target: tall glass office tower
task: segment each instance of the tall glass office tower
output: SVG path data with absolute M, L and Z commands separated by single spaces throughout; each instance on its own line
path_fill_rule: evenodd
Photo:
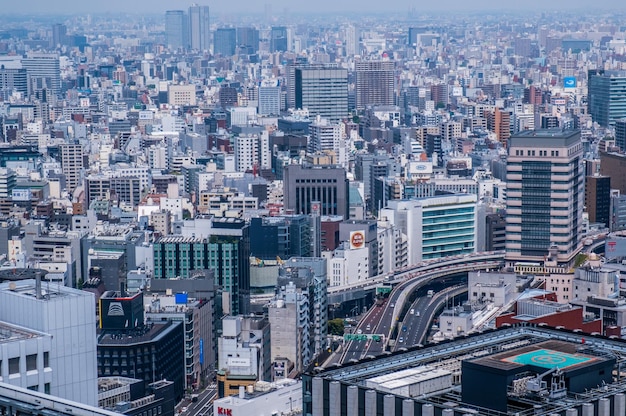
M 187 17 L 183 10 L 171 10 L 166 12 L 165 20 L 166 28 L 166 40 L 168 48 L 172 49 L 187 48 L 188 46 L 188 36 Z
M 613 126 L 617 120 L 626 117 L 626 71 L 614 71 L 590 70 L 588 76 L 588 110 L 591 115 L 593 120 L 604 127 Z
M 209 6 L 200 6 L 194 3 L 189 9 L 189 33 L 191 49 L 204 51 L 209 49 L 210 45 Z

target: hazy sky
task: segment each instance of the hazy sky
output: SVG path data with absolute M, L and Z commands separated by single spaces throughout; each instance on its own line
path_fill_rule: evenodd
M 591 2 L 587 0 L 443 0 L 439 1 L 425 0 L 286 0 L 233 0 L 229 1 L 219 0 L 208 1 L 196 0 L 198 4 L 209 5 L 215 12 L 231 12 L 239 10 L 253 12 L 261 12 L 266 4 L 270 4 L 274 13 L 281 13 L 286 9 L 293 12 L 308 11 L 348 11 L 352 10 L 401 12 L 411 7 L 433 11 L 478 9 L 498 10 L 504 8 L 510 10 L 526 10 L 532 12 L 546 10 L 581 8 L 592 8 L 626 10 L 626 0 L 598 0 Z M 131 12 L 147 11 L 151 13 L 159 13 L 169 9 L 186 9 L 194 1 L 177 0 L 29 0 L 0 0 L 3 13 L 79 14 L 110 12 L 117 13 L 126 11 Z

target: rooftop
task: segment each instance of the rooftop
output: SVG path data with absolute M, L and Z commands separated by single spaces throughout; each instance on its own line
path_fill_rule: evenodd
M 41 334 L 27 329 L 1 322 L 0 321 L 0 344 L 5 343 L 35 338 L 43 336 Z

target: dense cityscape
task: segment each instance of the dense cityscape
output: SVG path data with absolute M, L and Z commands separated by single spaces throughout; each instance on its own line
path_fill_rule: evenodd
M 626 9 L 588 10 L 447 10 L 426 12 L 416 5 L 374 14 L 365 8 L 350 13 L 314 12 L 268 3 L 226 12 L 212 5 L 172 2 L 161 11 L 155 6 L 148 13 L 59 11 L 0 15 L 0 416 L 252 416 L 302 416 L 626 415 Z

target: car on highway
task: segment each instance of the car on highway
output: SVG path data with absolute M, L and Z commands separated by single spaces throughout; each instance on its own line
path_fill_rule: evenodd
M 395 303 L 390 303 L 389 307 L 390 306 L 392 308 L 396 307 L 395 306 Z
M 399 343 L 403 343 L 404 342 L 404 338 L 403 337 L 399 337 L 398 341 Z
M 358 335 L 362 334 L 362 330 L 360 329 L 358 329 L 357 332 L 357 334 L 360 334 Z
M 411 315 L 414 315 L 415 313 L 415 309 L 411 309 L 410 312 Z
M 371 330 L 371 328 L 370 324 L 367 324 L 366 329 L 367 330 Z

